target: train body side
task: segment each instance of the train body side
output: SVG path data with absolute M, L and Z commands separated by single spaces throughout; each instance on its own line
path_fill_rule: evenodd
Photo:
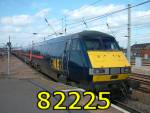
M 38 44 L 34 44 L 30 47 L 26 48 L 22 50 L 17 53 L 25 62 L 30 63 L 34 66 L 41 69 L 42 71 L 53 78 L 57 80 L 57 76 L 61 74 L 65 74 L 68 78 L 69 79 L 76 82 L 90 82 L 98 80 L 97 78 L 100 78 L 100 76 L 98 77 L 89 74 L 90 69 L 92 68 L 96 69 L 101 68 L 119 68 L 119 70 L 124 67 L 130 67 L 130 66 L 126 59 L 121 51 L 114 52 L 102 51 L 86 51 L 82 39 L 85 33 L 80 33 L 82 34 L 78 34 L 70 35 L 66 37 L 60 37 L 60 39 L 56 38 L 57 39 L 52 39 Z M 108 36 L 104 34 L 98 34 L 99 36 L 103 36 L 111 38 L 113 38 L 108 35 Z M 57 74 L 51 76 L 50 72 L 51 73 L 55 73 Z M 105 81 L 105 78 L 100 81 Z M 108 80 L 107 81 L 111 81 L 111 78 Z M 122 73 L 117 73 L 120 74 Z

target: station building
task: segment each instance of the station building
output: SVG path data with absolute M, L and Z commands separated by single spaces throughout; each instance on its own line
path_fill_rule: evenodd
M 150 43 L 145 43 L 141 44 L 135 44 L 131 46 L 131 50 L 132 54 L 130 54 L 134 57 L 138 56 L 143 58 L 146 59 L 150 58 Z

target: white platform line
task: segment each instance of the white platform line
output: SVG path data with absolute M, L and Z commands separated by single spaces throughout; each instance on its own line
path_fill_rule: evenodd
M 111 107 L 115 108 L 120 111 L 124 113 L 130 113 L 130 112 L 124 109 L 123 109 L 120 107 L 113 104 L 111 104 Z
M 60 90 L 64 92 L 75 91 L 80 91 L 84 92 L 86 90 L 79 88 L 75 89 L 72 89 Z

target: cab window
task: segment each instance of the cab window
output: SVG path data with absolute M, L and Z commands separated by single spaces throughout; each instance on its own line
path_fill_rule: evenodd
M 73 39 L 72 42 L 72 46 L 71 50 L 76 51 L 82 50 L 81 49 L 80 47 L 80 43 L 79 39 Z
M 102 39 L 103 45 L 105 50 L 119 50 L 119 48 L 117 44 L 114 40 L 112 40 L 105 38 L 107 39 Z
M 102 49 L 102 47 L 99 39 L 85 39 L 84 43 L 85 41 L 86 50 L 98 50 Z
M 114 40 L 110 38 L 104 38 L 106 37 L 102 38 L 97 39 L 99 38 L 97 38 L 93 39 L 95 38 L 91 39 L 93 38 L 88 39 L 84 39 L 84 43 L 86 50 L 119 50 L 119 47 L 115 40 Z

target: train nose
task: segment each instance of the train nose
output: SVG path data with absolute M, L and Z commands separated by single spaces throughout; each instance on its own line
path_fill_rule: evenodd
M 105 52 L 103 51 L 88 51 L 88 55 L 90 60 L 90 62 L 92 66 L 92 68 L 105 68 L 120 67 L 129 67 L 130 65 L 127 60 L 123 53 L 120 51 L 108 51 L 110 52 L 106 51 Z

